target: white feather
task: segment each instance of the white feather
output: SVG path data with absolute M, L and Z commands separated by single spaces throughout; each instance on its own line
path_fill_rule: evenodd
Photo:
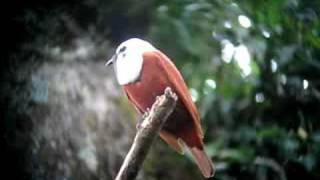
M 118 83 L 121 85 L 123 85 L 134 82 L 139 79 L 141 72 L 143 64 L 143 54 L 144 52 L 156 50 L 156 48 L 146 41 L 137 38 L 133 38 L 124 42 L 119 45 L 116 51 L 116 59 L 114 63 L 114 66 Z M 125 47 L 125 51 L 120 51 L 120 50 Z

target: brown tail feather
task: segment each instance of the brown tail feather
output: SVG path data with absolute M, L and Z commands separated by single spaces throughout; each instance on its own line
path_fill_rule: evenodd
M 184 154 L 184 150 L 182 144 L 180 144 L 178 138 L 164 130 L 163 129 L 160 133 L 160 137 L 166 142 L 175 150 L 179 153 L 182 154 Z
M 215 171 L 214 166 L 211 160 L 207 155 L 205 151 L 197 148 L 198 147 L 189 147 L 190 150 L 199 168 L 204 176 L 204 177 L 209 178 L 214 176 Z

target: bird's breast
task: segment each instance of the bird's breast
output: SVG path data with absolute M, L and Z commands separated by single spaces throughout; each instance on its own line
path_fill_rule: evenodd
M 171 77 L 167 77 L 165 73 L 163 73 L 161 68 L 159 68 L 155 61 L 150 60 L 148 61 L 144 61 L 140 77 L 138 80 L 132 83 L 127 84 L 123 86 L 125 91 L 128 95 L 130 100 L 131 101 L 142 111 L 146 111 L 147 108 L 151 108 L 152 105 L 155 101 L 157 96 L 163 94 L 166 87 L 170 86 L 170 83 L 169 78 Z

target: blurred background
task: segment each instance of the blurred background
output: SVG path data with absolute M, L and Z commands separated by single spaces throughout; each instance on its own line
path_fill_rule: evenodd
M 261 180 L 320 179 L 320 0 L 258 0 L 254 1 L 234 0 L 161 0 L 150 1 L 128 0 L 71 0 L 67 1 L 57 0 L 11 0 L 1 6 L 1 24 L 2 37 L 0 83 L 1 154 L 3 158 L 2 163 L 1 179 L 44 180 L 74 180 L 113 179 L 117 172 L 130 146 L 135 132 L 136 112 L 129 104 L 115 79 L 112 68 L 105 68 L 104 64 L 112 54 L 119 43 L 131 37 L 139 37 L 147 40 L 169 56 L 181 71 L 190 89 L 192 96 L 200 111 L 205 135 L 206 150 L 215 163 L 217 171 L 214 179 L 228 180 L 256 179 Z M 194 180 L 203 178 L 190 157 L 177 154 L 160 139 L 154 145 L 137 179 L 163 180 L 170 179 Z

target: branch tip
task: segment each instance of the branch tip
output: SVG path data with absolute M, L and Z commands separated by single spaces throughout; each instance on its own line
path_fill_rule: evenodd
M 164 93 L 167 98 L 172 98 L 176 101 L 178 99 L 176 94 L 174 93 L 170 87 L 166 87 L 165 91 L 164 92 Z

